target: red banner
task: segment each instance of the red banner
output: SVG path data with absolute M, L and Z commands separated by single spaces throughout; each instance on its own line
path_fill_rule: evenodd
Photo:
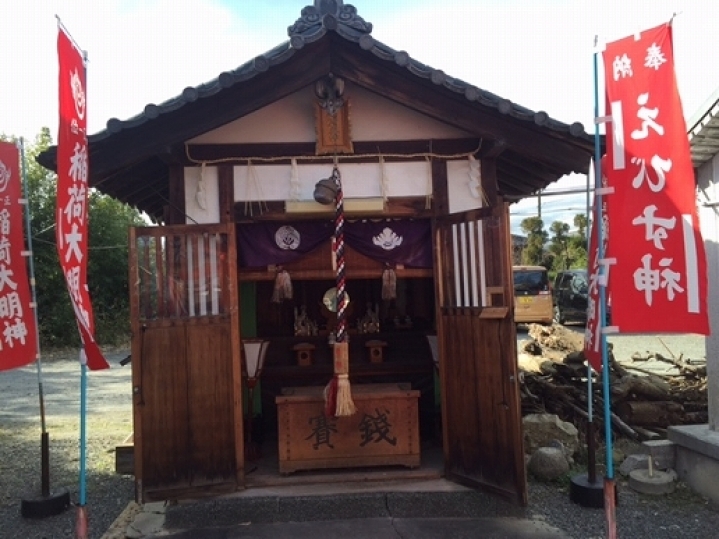
M 584 354 L 593 369 L 599 373 L 602 369 L 602 347 L 601 330 L 606 321 L 606 317 L 602 318 L 600 288 L 601 286 L 606 286 L 607 267 L 600 274 L 600 265 L 598 233 L 601 225 L 603 250 L 601 252 L 606 253 L 609 234 L 609 229 L 607 219 L 607 196 L 601 197 L 602 205 L 601 217 L 597 209 L 599 199 L 596 198 L 593 210 L 592 223 L 589 246 L 589 265 L 588 269 L 589 279 L 587 319 L 585 327 Z M 594 170 L 594 163 L 592 163 L 590 171 L 590 179 Z M 606 178 L 603 174 L 602 186 L 606 186 Z M 605 306 L 608 299 L 607 291 L 605 287 Z M 602 166 L 604 166 L 606 159 L 602 159 Z
M 59 101 L 60 119 L 57 154 L 57 174 L 56 239 L 61 268 L 64 274 L 83 344 L 84 356 L 90 369 L 95 370 L 109 367 L 94 339 L 94 327 L 93 314 L 87 286 L 88 174 L 88 153 L 86 131 L 87 122 L 85 66 L 82 55 L 60 27 L 57 42 L 59 62 Z
M 612 323 L 621 333 L 646 332 L 677 332 L 708 333 L 706 258 L 699 229 L 695 195 L 695 183 L 686 128 L 674 73 L 671 25 L 666 24 L 606 45 L 604 56 L 607 111 L 612 121 L 607 124 L 607 158 L 604 173 L 615 192 L 609 195 L 608 219 L 613 231 L 608 244 L 608 256 L 617 260 L 609 272 L 612 303 Z
M 22 197 L 21 177 L 18 150 L 14 143 L 0 142 L 0 342 L 0 370 L 7 370 L 24 366 L 36 360 L 38 352 L 35 317 L 27 271 L 27 262 L 23 254 L 25 250 L 24 224 L 24 208 L 20 201 Z

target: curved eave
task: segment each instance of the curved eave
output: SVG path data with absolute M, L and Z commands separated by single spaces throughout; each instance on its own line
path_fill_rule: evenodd
M 163 162 L 177 162 L 177 147 L 185 141 L 250 113 L 311 84 L 331 71 L 363 87 L 473 134 L 512 148 L 498 155 L 498 179 L 500 192 L 519 196 L 533 193 L 566 174 L 573 172 L 587 172 L 588 161 L 593 149 L 593 139 L 579 123 L 567 124 L 555 120 L 542 111 L 533 111 L 414 60 L 405 51 L 396 51 L 374 39 L 371 35 L 339 24 L 332 31 L 323 26 L 301 35 L 295 35 L 288 41 L 205 84 L 184 89 L 181 94 L 161 104 L 148 104 L 140 114 L 126 120 L 110 119 L 105 129 L 89 137 L 91 185 L 156 217 L 161 215 L 167 192 L 167 172 L 159 173 Z M 37 157 L 41 165 L 56 171 L 56 146 Z M 421 89 L 424 100 L 413 97 Z M 523 140 L 533 140 L 534 144 L 523 144 Z M 500 126 L 488 130 L 490 123 Z M 539 141 L 545 148 L 536 148 Z
M 688 134 L 693 165 L 697 168 L 712 159 L 719 151 L 719 87 L 700 109 L 698 114 L 690 120 Z

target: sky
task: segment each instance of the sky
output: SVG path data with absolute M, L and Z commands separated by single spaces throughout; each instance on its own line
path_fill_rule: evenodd
M 673 19 L 675 68 L 686 120 L 691 119 L 719 86 L 719 33 L 719 0 L 352 0 L 360 16 L 373 24 L 372 36 L 396 50 L 405 50 L 416 60 L 531 109 L 544 111 L 554 118 L 567 123 L 581 122 L 589 134 L 594 132 L 594 40 L 610 42 Z M 202 84 L 287 40 L 287 29 L 314 0 L 25 0 L 0 3 L 0 64 L 3 81 L 0 85 L 0 132 L 33 140 L 42 127 L 49 127 L 55 138 L 57 129 L 57 79 L 56 30 L 58 17 L 88 57 L 88 117 L 90 134 L 102 130 L 110 118 L 126 119 L 140 113 L 148 103 L 160 103 L 177 95 L 186 87 Z M 541 214 L 547 229 L 554 220 L 570 222 L 575 214 L 586 210 L 586 194 L 541 197 Z M 538 214 L 538 200 L 533 198 L 511 205 L 511 226 L 516 233 L 521 219 Z M 548 191 L 586 187 L 586 176 L 573 175 L 551 185 Z

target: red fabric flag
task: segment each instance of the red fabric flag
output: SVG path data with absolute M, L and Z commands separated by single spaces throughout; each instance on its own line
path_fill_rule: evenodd
M 607 159 L 604 173 L 615 192 L 609 195 L 608 219 L 614 232 L 609 239 L 607 256 L 617 259 L 609 274 L 612 303 L 612 322 L 622 333 L 643 332 L 688 332 L 707 334 L 709 330 L 706 300 L 707 290 L 706 258 L 699 229 L 695 195 L 695 182 L 685 124 L 675 78 L 671 26 L 666 24 L 606 45 L 604 55 L 607 113 L 613 120 L 607 124 Z
M 93 371 L 110 367 L 94 339 L 94 324 L 92 307 L 87 286 L 87 250 L 88 218 L 87 212 L 88 190 L 88 153 L 86 131 L 87 121 L 85 68 L 82 54 L 60 27 L 58 33 L 59 81 L 59 105 L 60 115 L 57 156 L 57 174 L 56 238 L 60 264 L 65 278 L 81 336 L 87 366 Z
M 593 369 L 599 373 L 602 369 L 602 343 L 601 334 L 602 324 L 607 320 L 601 316 L 601 310 L 600 286 L 606 285 L 606 267 L 600 275 L 600 266 L 598 233 L 601 226 L 602 236 L 603 252 L 606 253 L 609 233 L 607 218 L 607 197 L 603 195 L 601 217 L 598 211 L 598 199 L 595 199 L 589 245 L 589 282 L 587 316 L 587 321 L 585 327 L 584 354 Z M 603 186 L 606 186 L 606 178 L 603 174 Z M 594 166 L 593 162 L 590 169 L 590 179 Z M 608 295 L 605 287 L 605 306 Z M 602 168 L 605 164 L 606 159 L 602 159 Z M 602 277 L 603 284 L 599 282 Z
M 36 360 L 38 352 L 35 317 L 27 271 L 27 263 L 23 253 L 25 249 L 24 227 L 23 223 L 24 209 L 20 201 L 22 194 L 18 149 L 13 143 L 0 142 L 0 371 L 24 366 Z

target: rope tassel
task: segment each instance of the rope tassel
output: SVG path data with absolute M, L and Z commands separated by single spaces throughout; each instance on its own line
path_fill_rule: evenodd
M 346 328 L 346 309 L 344 243 L 344 237 L 343 233 L 344 223 L 343 196 L 340 172 L 335 164 L 332 175 L 337 188 L 336 197 L 335 240 L 334 244 L 336 265 L 336 288 L 337 322 L 334 350 L 334 377 L 325 390 L 326 409 L 327 415 L 332 415 L 338 417 L 349 416 L 357 412 L 352 397 L 348 374 L 349 369 L 348 346 Z

